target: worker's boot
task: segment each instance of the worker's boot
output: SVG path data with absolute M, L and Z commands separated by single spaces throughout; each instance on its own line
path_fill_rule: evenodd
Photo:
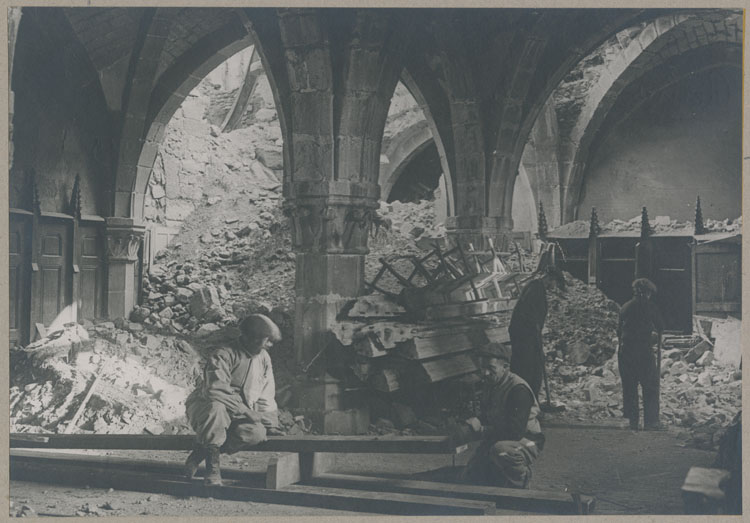
M 196 444 L 196 445 L 186 460 L 185 465 L 185 474 L 188 479 L 192 479 L 195 475 L 202 462 L 206 459 L 207 451 L 205 447 Z
M 220 470 L 220 448 L 216 445 L 210 445 L 207 447 L 206 468 L 206 473 L 204 483 L 207 486 L 222 486 L 222 480 Z

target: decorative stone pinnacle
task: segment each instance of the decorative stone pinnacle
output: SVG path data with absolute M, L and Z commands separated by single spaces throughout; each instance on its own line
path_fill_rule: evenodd
M 592 207 L 590 222 L 589 237 L 595 237 L 599 235 L 601 231 L 598 220 L 598 216 L 595 207 Z
M 653 231 L 652 231 L 649 223 L 649 219 L 646 206 L 642 207 L 641 222 L 641 238 L 645 238 L 650 236 Z
M 695 214 L 694 234 L 697 235 L 705 234 L 707 232 L 704 223 L 701 206 L 700 197 L 701 196 L 697 196 Z
M 543 240 L 547 238 L 548 232 L 548 227 L 542 203 L 540 201 L 539 205 L 538 222 L 538 234 L 539 238 Z

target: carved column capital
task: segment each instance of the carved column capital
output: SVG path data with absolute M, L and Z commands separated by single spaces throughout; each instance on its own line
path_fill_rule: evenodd
M 137 261 L 138 249 L 141 241 L 145 234 L 145 225 L 128 218 L 109 217 L 106 221 L 107 255 L 110 262 L 131 263 Z
M 284 213 L 290 220 L 292 231 L 292 242 L 295 252 L 326 254 L 368 254 L 367 238 L 375 216 L 375 209 L 379 206 L 375 199 L 346 197 L 312 197 L 287 200 L 284 205 Z

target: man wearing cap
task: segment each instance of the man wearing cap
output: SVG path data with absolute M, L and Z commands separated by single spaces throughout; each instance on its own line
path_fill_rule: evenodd
M 639 278 L 632 282 L 633 298 L 624 304 L 620 311 L 617 334 L 619 343 L 618 354 L 618 364 L 623 390 L 623 416 L 629 419 L 631 429 L 638 430 L 639 424 L 638 383 L 642 389 L 644 409 L 644 430 L 659 429 L 659 382 L 660 378 L 654 353 L 652 347 L 652 333 L 658 334 L 658 350 L 660 350 L 663 324 L 659 310 L 651 300 L 652 295 L 656 293 L 656 286 L 647 278 Z
M 205 485 L 221 485 L 220 462 L 220 452 L 231 454 L 266 440 L 267 430 L 278 426 L 278 414 L 275 399 L 275 384 L 270 356 L 267 351 L 273 344 L 281 339 L 280 329 L 272 320 L 261 314 L 247 316 L 239 325 L 240 337 L 230 344 L 213 348 L 204 368 L 203 383 L 186 399 L 186 412 L 188 420 L 196 434 L 196 446 L 186 460 L 186 473 L 190 479 L 194 476 L 201 462 L 206 459 Z
M 473 431 L 482 437 L 482 442 L 466 467 L 464 479 L 470 483 L 503 487 L 527 488 L 532 475 L 531 466 L 543 447 L 545 439 L 538 421 L 539 408 L 534 394 L 529 386 L 522 378 L 510 372 L 511 347 L 498 343 L 490 343 L 481 348 L 478 353 L 483 382 L 480 404 L 480 417 L 467 420 Z

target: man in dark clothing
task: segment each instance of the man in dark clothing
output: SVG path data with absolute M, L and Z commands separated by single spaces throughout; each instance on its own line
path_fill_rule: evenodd
M 652 333 L 657 332 L 659 341 L 658 346 L 660 351 L 663 323 L 658 308 L 649 300 L 656 291 L 656 287 L 649 279 L 639 278 L 634 281 L 632 285 L 634 296 L 631 300 L 624 304 L 620 312 L 617 332 L 619 341 L 618 362 L 623 390 L 623 415 L 630 420 L 630 427 L 637 431 L 639 422 L 638 383 L 642 389 L 644 409 L 644 430 L 659 429 L 659 382 L 660 378 L 652 345 Z
M 543 379 L 545 360 L 543 349 L 542 331 L 548 310 L 547 293 L 561 276 L 554 267 L 550 266 L 542 274 L 541 278 L 537 277 L 525 285 L 514 308 L 509 327 L 509 332 L 512 349 L 512 358 L 510 370 L 528 383 L 537 398 L 539 393 Z
M 466 421 L 475 433 L 481 436 L 482 441 L 475 454 L 470 460 L 464 472 L 464 480 L 474 484 L 519 488 L 527 488 L 531 477 L 531 466 L 544 446 L 544 437 L 537 419 L 539 408 L 535 397 L 528 384 L 518 376 L 510 372 L 511 350 L 507 345 L 491 343 L 479 350 L 479 361 L 483 376 L 483 386 L 480 404 L 480 418 L 472 418 Z

